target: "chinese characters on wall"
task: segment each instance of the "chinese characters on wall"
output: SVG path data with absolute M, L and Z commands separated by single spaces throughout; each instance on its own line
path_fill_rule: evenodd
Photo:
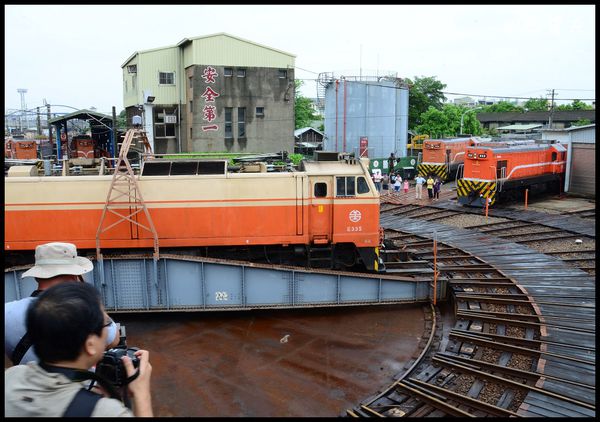
M 213 89 L 210 85 L 207 85 L 206 88 L 201 96 L 205 99 L 205 104 L 203 108 L 203 119 L 207 124 L 202 124 L 202 131 L 216 131 L 220 127 L 216 124 L 209 124 L 216 119 L 217 115 L 216 111 L 215 100 L 220 94 Z M 206 84 L 215 84 L 218 75 L 217 71 L 213 67 L 209 66 L 203 70 L 202 77 Z

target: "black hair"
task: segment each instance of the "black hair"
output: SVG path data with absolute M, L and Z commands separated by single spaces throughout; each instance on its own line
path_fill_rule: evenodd
M 104 323 L 104 313 L 102 308 L 100 294 L 93 285 L 86 283 L 62 283 L 51 287 L 41 293 L 30 305 L 27 312 L 26 320 L 27 330 L 31 338 L 34 350 L 41 362 L 54 363 L 61 361 L 71 361 L 77 359 L 83 349 L 87 338 L 91 333 L 101 336 Z

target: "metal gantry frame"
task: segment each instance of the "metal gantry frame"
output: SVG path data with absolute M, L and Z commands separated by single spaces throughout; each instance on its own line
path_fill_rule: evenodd
M 140 129 L 129 129 L 126 134 L 120 149 L 118 158 L 106 201 L 98 227 L 96 235 L 96 253 L 98 261 L 102 263 L 102 256 L 100 246 L 100 238 L 102 234 L 121 223 L 127 221 L 144 229 L 152 233 L 154 245 L 154 261 L 157 262 L 159 258 L 159 248 L 158 235 L 149 212 L 139 188 L 134 171 L 127 157 L 129 150 L 134 139 L 138 139 L 142 142 L 147 153 L 152 153 L 151 148 L 145 132 Z M 117 221 L 104 228 L 103 227 L 107 212 L 109 212 L 117 216 Z M 143 211 L 146 216 L 149 227 L 148 227 L 133 219 L 134 216 Z M 123 208 L 125 204 L 129 208 Z

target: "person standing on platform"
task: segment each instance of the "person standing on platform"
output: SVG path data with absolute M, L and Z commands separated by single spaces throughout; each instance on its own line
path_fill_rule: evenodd
M 388 158 L 388 174 L 391 176 L 394 172 L 394 167 L 396 163 L 396 159 L 394 153 L 392 152 Z
M 376 188 L 379 193 L 381 193 L 382 187 L 382 176 L 381 172 L 378 171 L 373 173 L 373 180 L 375 184 Z
M 409 183 L 407 179 L 405 179 L 403 183 L 403 189 L 405 194 L 408 200 Z
M 420 175 L 418 175 L 415 180 L 415 189 L 416 199 L 418 200 L 422 199 L 422 187 L 426 180 Z
M 430 175 L 429 174 L 427 181 L 426 181 L 428 193 L 428 196 L 430 200 L 433 200 L 433 190 L 434 180 L 432 176 Z
M 439 200 L 439 196 L 441 189 L 442 183 L 439 177 L 437 178 L 436 178 L 434 183 L 433 190 L 434 200 Z
M 401 187 L 402 182 L 402 178 L 401 178 L 400 174 L 396 174 L 396 176 L 394 184 L 394 190 L 397 192 L 399 192 Z

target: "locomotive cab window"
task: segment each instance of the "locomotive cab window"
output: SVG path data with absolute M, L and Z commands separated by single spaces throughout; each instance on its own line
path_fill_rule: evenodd
M 340 197 L 345 196 L 355 196 L 355 176 L 349 176 L 347 177 L 336 177 L 336 196 Z
M 369 186 L 365 178 L 363 177 L 358 177 L 357 182 L 357 192 L 360 194 L 369 193 L 370 189 L 369 190 Z
M 557 152 L 552 152 L 551 157 L 551 161 L 556 161 L 558 156 Z
M 314 196 L 317 197 L 326 197 L 327 195 L 327 184 L 325 183 L 315 183 L 314 186 Z

